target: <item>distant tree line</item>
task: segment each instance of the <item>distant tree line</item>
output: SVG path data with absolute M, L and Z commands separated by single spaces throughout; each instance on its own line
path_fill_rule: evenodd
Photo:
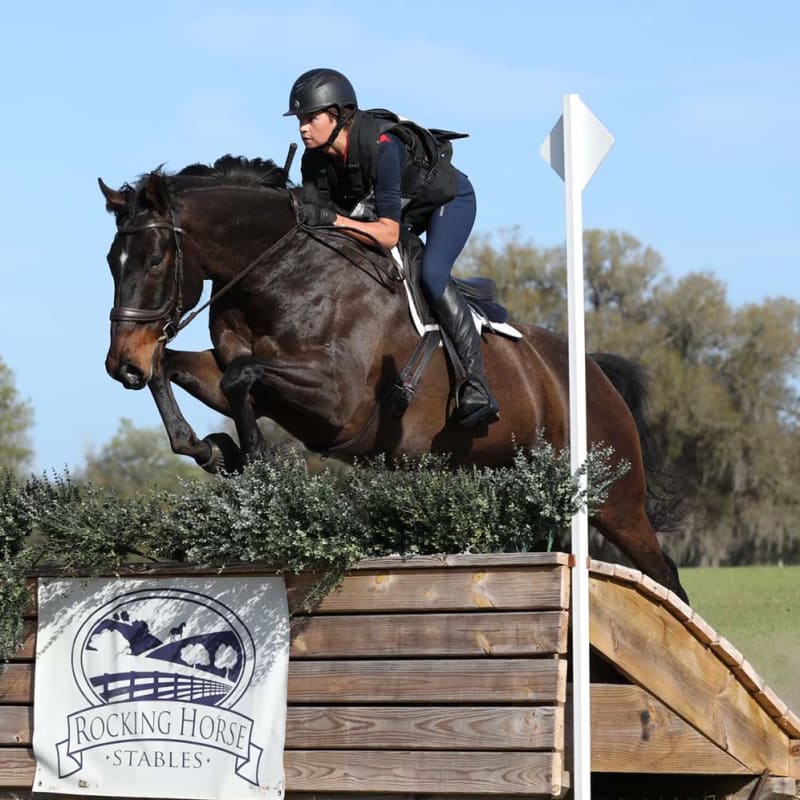
M 33 455 L 29 435 L 29 431 L 33 423 L 33 411 L 30 403 L 19 396 L 12 371 L 0 358 L 0 467 L 5 467 L 14 472 L 21 473 L 30 465 Z
M 663 537 L 667 548 L 682 565 L 703 565 L 800 562 L 800 495 L 797 484 L 800 473 L 800 303 L 781 296 L 733 308 L 727 303 L 725 285 L 710 274 L 695 272 L 676 280 L 667 275 L 660 254 L 624 232 L 590 230 L 584 236 L 587 348 L 591 351 L 614 352 L 640 362 L 650 376 L 650 414 L 667 472 L 678 482 L 689 510 L 682 531 Z M 497 282 L 500 299 L 515 319 L 566 332 L 566 268 L 563 248 L 542 249 L 522 240 L 513 229 L 495 237 L 473 238 L 459 264 L 461 273 L 489 276 Z

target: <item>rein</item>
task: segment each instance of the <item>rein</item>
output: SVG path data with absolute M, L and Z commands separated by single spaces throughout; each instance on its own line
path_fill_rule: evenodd
M 287 231 L 266 250 L 259 255 L 216 292 L 212 294 L 206 302 L 186 317 L 186 319 L 179 323 L 175 331 L 175 335 L 189 324 L 208 307 L 214 302 L 242 280 L 257 266 L 271 255 L 302 226 L 298 223 Z
M 109 317 L 112 322 L 153 322 L 165 320 L 159 341 L 169 342 L 209 306 L 241 281 L 254 269 L 271 255 L 302 226 L 298 222 L 269 247 L 246 266 L 216 292 L 201 306 L 183 319 L 182 298 L 183 276 L 183 249 L 181 245 L 181 235 L 189 235 L 186 230 L 175 224 L 174 213 L 170 212 L 171 222 L 156 221 L 136 226 L 119 228 L 116 235 L 128 235 L 150 229 L 163 229 L 172 232 L 175 249 L 175 266 L 171 293 L 167 300 L 157 309 L 141 309 L 115 304 L 111 310 Z

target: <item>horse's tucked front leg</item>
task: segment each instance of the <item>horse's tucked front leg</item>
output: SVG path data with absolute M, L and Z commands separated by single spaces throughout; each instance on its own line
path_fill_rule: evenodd
M 263 452 L 265 443 L 257 424 L 257 420 L 253 407 L 252 390 L 255 383 L 260 380 L 264 372 L 264 365 L 251 357 L 241 357 L 234 360 L 225 371 L 220 386 L 229 403 L 236 428 L 242 453 L 245 458 Z
M 265 444 L 257 424 L 258 416 L 269 416 L 306 444 L 325 445 L 332 442 L 357 408 L 361 395 L 362 382 L 343 377 L 354 374 L 352 364 L 345 365 L 331 358 L 330 348 L 317 348 L 294 356 L 242 357 L 233 360 L 226 369 L 221 382 L 221 387 L 230 404 L 231 411 L 245 458 L 263 451 Z

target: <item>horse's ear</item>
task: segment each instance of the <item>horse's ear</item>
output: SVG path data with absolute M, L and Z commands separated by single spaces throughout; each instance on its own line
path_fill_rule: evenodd
M 125 194 L 119 191 L 112 189 L 105 184 L 101 178 L 97 178 L 100 189 L 106 200 L 106 210 L 110 212 L 118 212 L 127 206 L 127 198 Z
M 161 213 L 165 213 L 170 209 L 169 197 L 169 193 L 166 181 L 160 172 L 154 171 L 149 174 L 148 178 L 143 190 L 144 198 L 148 205 L 157 212 Z

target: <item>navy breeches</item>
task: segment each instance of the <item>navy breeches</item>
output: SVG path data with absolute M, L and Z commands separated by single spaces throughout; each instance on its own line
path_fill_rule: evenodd
M 429 298 L 434 300 L 441 296 L 450 277 L 452 268 L 468 239 L 476 217 L 476 200 L 474 190 L 467 176 L 457 170 L 457 194 L 453 200 L 435 210 L 432 215 L 426 231 L 421 281 L 424 290 Z

